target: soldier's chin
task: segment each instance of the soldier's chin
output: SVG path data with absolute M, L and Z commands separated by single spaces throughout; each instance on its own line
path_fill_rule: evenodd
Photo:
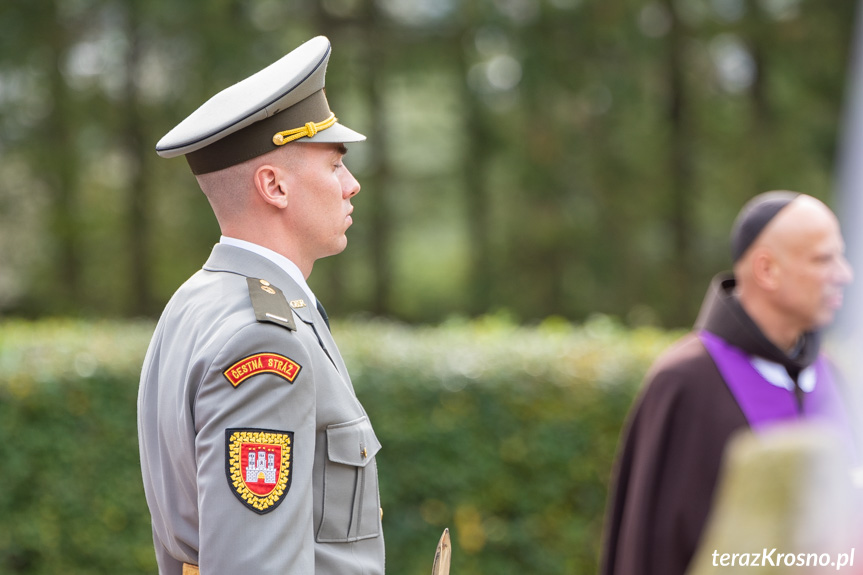
M 341 241 L 334 244 L 327 253 L 323 257 L 328 257 L 340 254 L 346 249 L 347 245 L 347 237 L 342 235 Z

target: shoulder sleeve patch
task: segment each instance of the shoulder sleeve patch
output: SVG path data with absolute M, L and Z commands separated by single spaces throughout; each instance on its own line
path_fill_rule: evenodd
M 282 291 L 266 280 L 257 278 L 247 277 L 249 292 L 256 319 L 260 322 L 267 322 L 276 324 L 293 331 L 297 330 L 292 311 Z
M 273 511 L 282 501 L 290 488 L 293 472 L 292 468 L 293 454 L 293 432 L 287 431 L 256 429 L 226 429 L 226 472 L 228 483 L 237 499 L 251 510 L 259 514 L 263 514 Z
M 294 382 L 302 368 L 298 363 L 285 356 L 274 353 L 266 352 L 252 355 L 238 361 L 223 371 L 223 374 L 233 387 L 237 387 L 248 378 L 261 373 L 271 373 L 286 379 L 290 384 Z

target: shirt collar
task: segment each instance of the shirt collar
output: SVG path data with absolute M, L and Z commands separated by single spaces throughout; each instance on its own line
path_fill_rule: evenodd
M 317 300 L 298 266 L 289 259 L 274 251 L 254 243 L 222 235 L 220 238 L 220 243 L 248 250 L 265 258 L 277 265 L 287 273 L 303 290 L 309 298 L 310 303 L 316 305 Z
M 795 384 L 785 367 L 778 363 L 756 356 L 750 356 L 750 363 L 763 378 L 771 384 L 777 387 L 783 388 L 794 392 Z M 802 370 L 798 377 L 798 385 L 803 392 L 809 393 L 815 388 L 816 382 L 815 366 L 811 365 Z

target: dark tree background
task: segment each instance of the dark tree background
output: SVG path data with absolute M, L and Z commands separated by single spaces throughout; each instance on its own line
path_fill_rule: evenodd
M 612 314 L 631 324 L 689 325 L 710 276 L 728 266 L 727 233 L 737 209 L 752 195 L 770 189 L 792 189 L 830 200 L 855 2 L 848 0 L 652 0 L 187 0 L 9 0 L 0 5 L 0 312 L 9 315 L 147 316 L 157 314 L 174 289 L 202 264 L 219 230 L 184 161 L 157 158 L 154 143 L 209 96 L 265 66 L 315 34 L 326 34 L 334 44 L 327 84 L 331 105 L 343 122 L 369 135 L 368 143 L 352 146 L 347 162 L 363 185 L 346 254 L 318 263 L 310 283 L 333 314 L 372 313 L 418 323 L 502 311 L 526 323 L 555 314 L 578 322 L 594 312 Z

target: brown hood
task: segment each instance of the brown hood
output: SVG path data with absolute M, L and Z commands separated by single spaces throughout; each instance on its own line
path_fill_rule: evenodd
M 746 352 L 783 365 L 795 381 L 800 371 L 810 365 L 817 359 L 820 348 L 820 334 L 816 332 L 808 332 L 804 334 L 802 344 L 795 356 L 791 357 L 780 349 L 769 340 L 754 321 L 745 311 L 733 293 L 735 282 L 733 275 L 727 273 L 718 275 L 713 279 L 706 295 L 695 325 L 696 330 L 704 329 L 718 335 L 729 343 L 740 348 Z

